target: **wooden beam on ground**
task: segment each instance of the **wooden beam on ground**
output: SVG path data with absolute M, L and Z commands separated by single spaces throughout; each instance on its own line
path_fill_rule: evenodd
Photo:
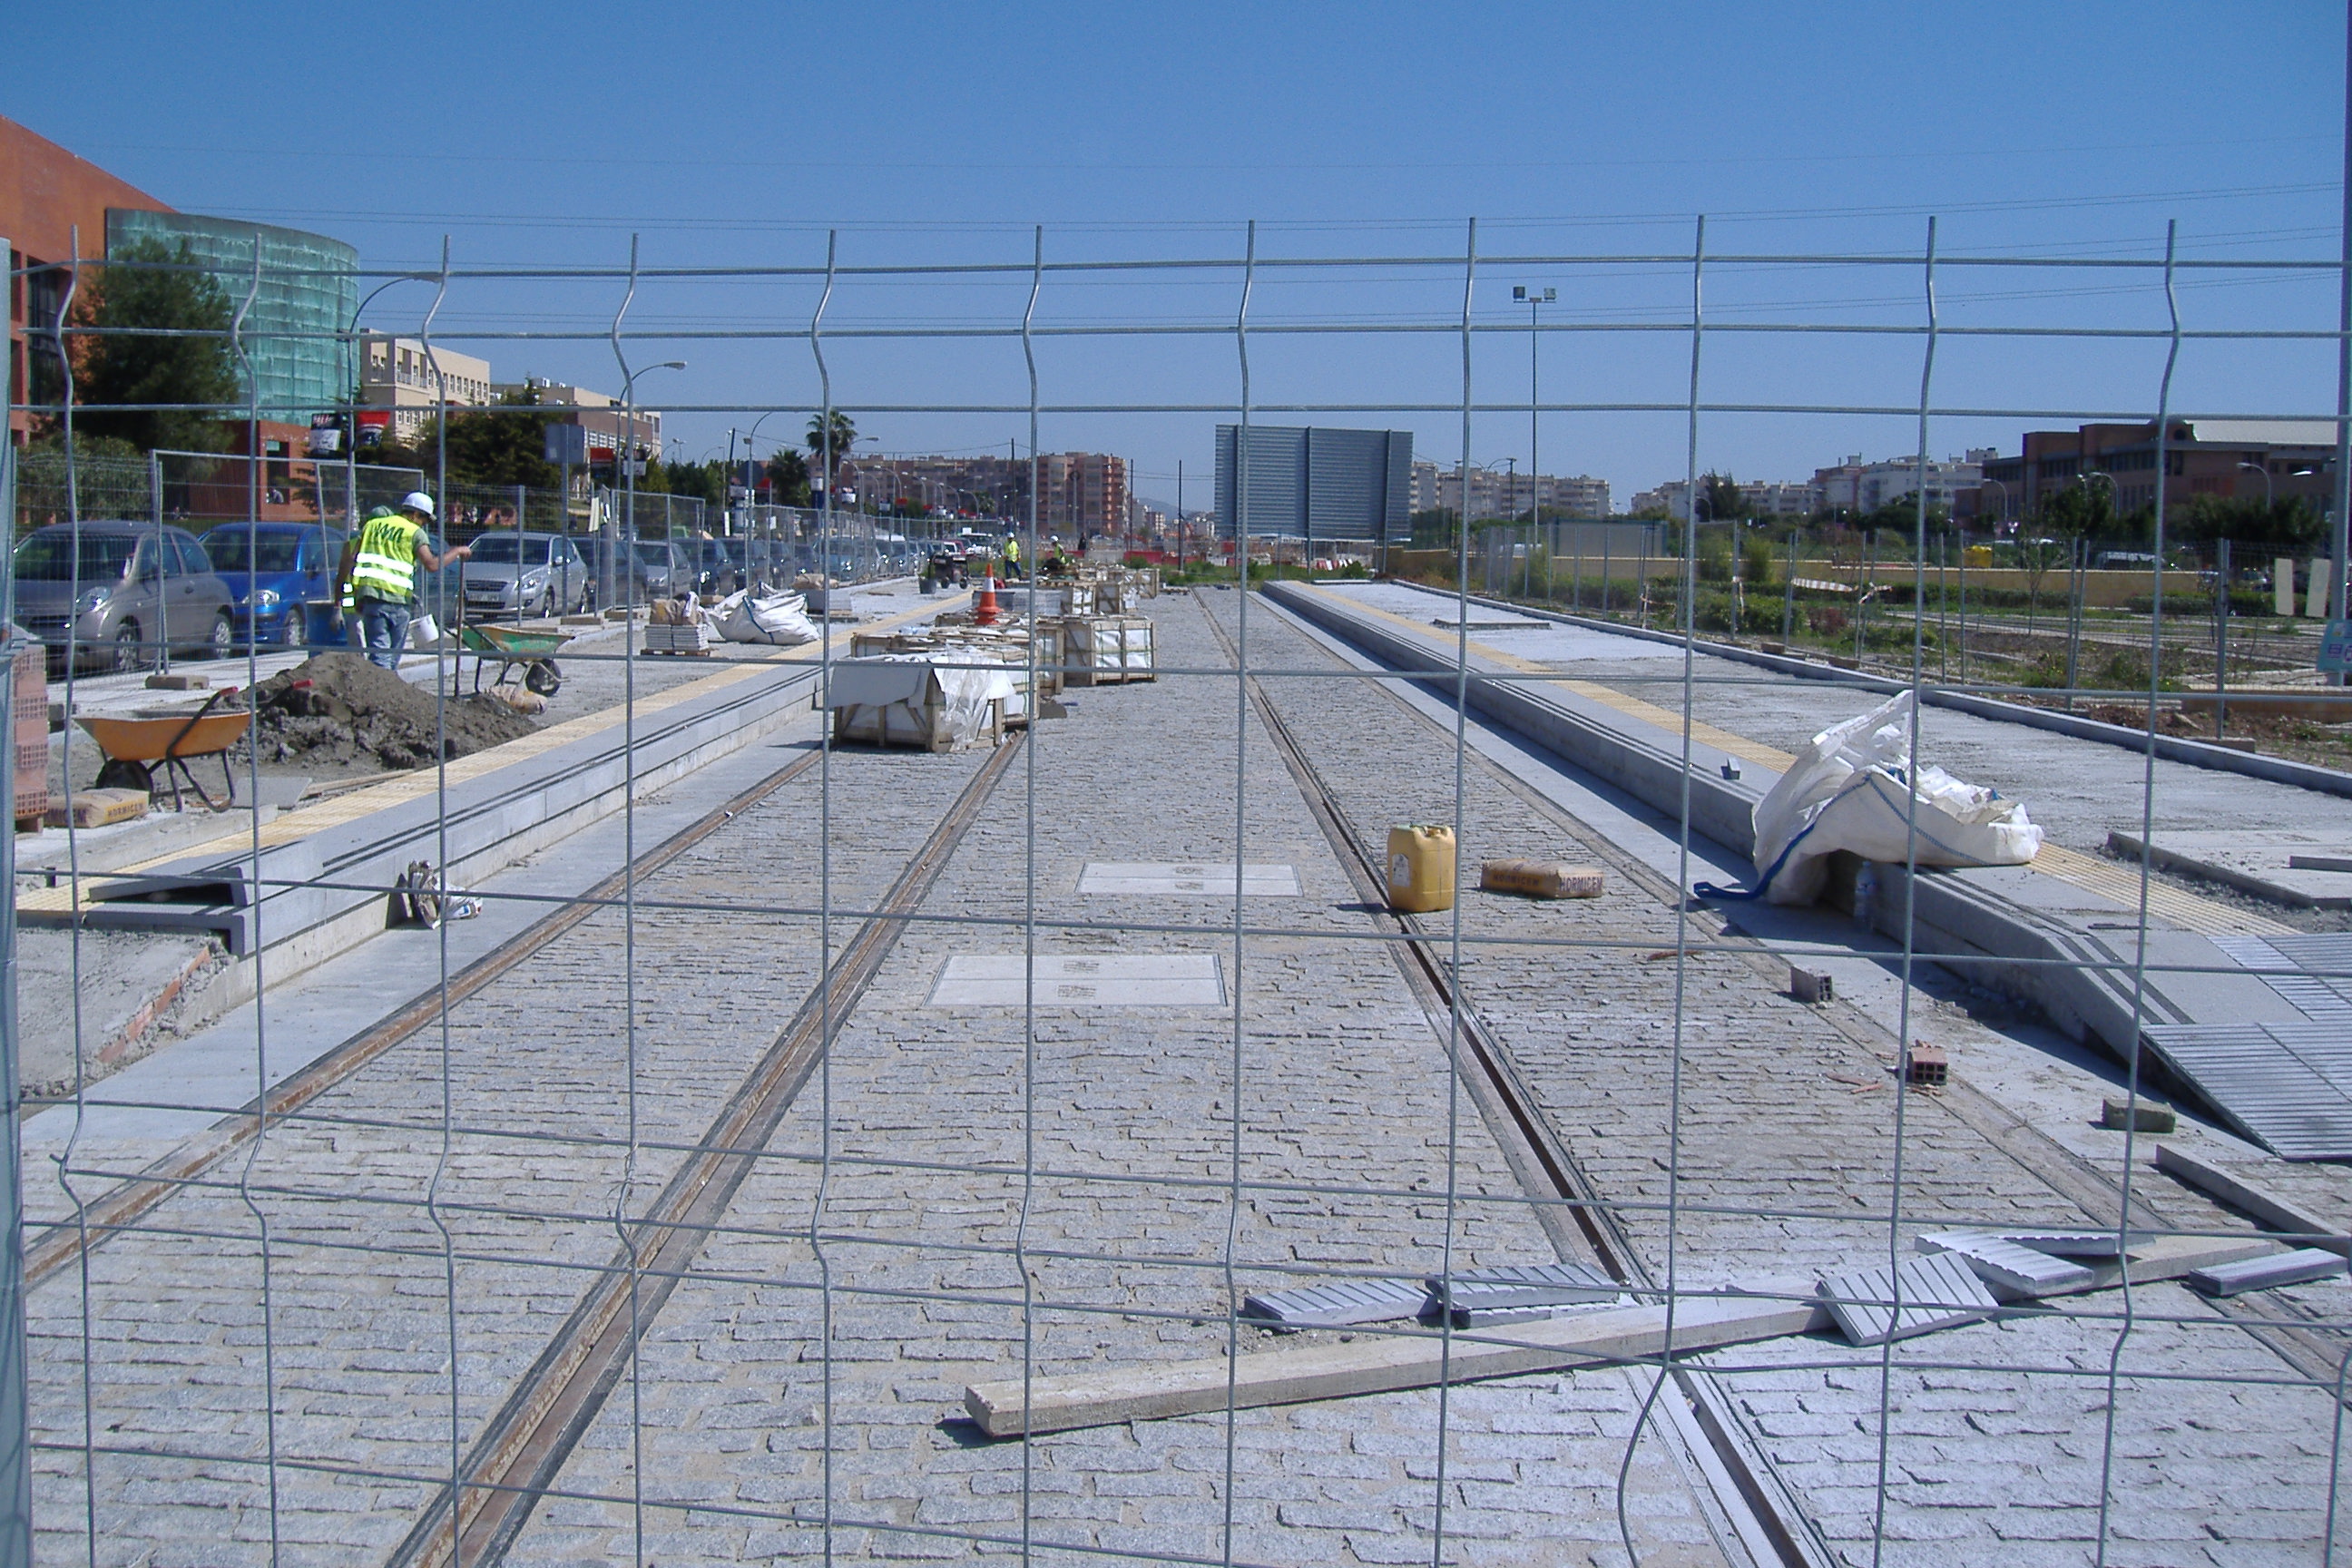
M 1046 1433 L 1223 1410 L 1302 1403 L 1659 1357 L 1667 1351 L 1665 1307 L 1645 1305 L 1600 1310 L 1484 1332 L 1456 1331 L 1448 1344 L 1434 1331 L 1374 1335 L 1348 1342 L 1270 1350 L 1240 1357 L 1230 1365 L 1223 1357 L 1164 1364 L 1113 1367 L 1030 1381 L 1026 1405 L 1019 1377 L 968 1385 L 963 1403 L 971 1418 L 992 1437 Z M 1812 1301 L 1755 1298 L 1710 1298 L 1682 1302 L 1674 1314 L 1673 1351 L 1676 1355 L 1811 1331 L 1832 1326 L 1827 1310 Z M 2171 1237 L 2137 1249 L 2128 1268 L 2135 1284 L 2177 1279 L 2190 1270 L 2273 1251 L 2269 1240 Z M 2110 1264 L 2071 1294 L 2118 1285 L 2125 1272 Z

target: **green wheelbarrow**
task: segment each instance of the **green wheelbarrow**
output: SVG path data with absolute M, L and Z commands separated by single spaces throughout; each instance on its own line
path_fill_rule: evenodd
M 495 658 L 499 668 L 492 685 L 504 684 L 514 670 L 520 668 L 524 688 L 543 697 L 552 697 L 561 688 L 562 671 L 551 656 L 571 640 L 568 633 L 487 625 L 465 625 L 458 629 L 462 647 L 477 656 L 472 691 L 481 692 L 483 668 Z

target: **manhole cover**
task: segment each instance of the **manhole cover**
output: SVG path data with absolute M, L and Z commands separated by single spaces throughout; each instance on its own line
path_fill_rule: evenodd
M 1227 1001 L 1219 958 L 1206 954 L 1120 955 L 1039 955 L 1034 959 L 1034 1000 L 1039 1006 L 1220 1006 Z M 1025 982 L 1022 955 L 962 955 L 948 960 L 929 1001 L 936 1007 L 1022 1006 L 1034 994 Z

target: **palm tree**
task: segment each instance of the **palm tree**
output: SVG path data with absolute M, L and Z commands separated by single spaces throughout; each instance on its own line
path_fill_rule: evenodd
M 813 458 L 824 463 L 829 440 L 831 465 L 825 475 L 828 489 L 836 479 L 857 437 L 853 420 L 845 412 L 836 408 L 831 411 L 829 430 L 824 414 L 811 416 L 805 441 Z

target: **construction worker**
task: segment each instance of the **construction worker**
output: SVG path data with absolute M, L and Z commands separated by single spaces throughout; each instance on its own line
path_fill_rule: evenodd
M 1005 576 L 1017 578 L 1021 574 L 1021 554 L 1018 535 L 1008 532 L 1004 544 L 1003 555 L 1005 563 Z
M 462 545 L 437 554 L 430 547 L 427 527 L 436 518 L 433 498 L 422 490 L 407 493 L 395 509 L 378 506 L 367 520 L 347 552 L 339 574 L 342 603 L 357 614 L 368 661 L 388 669 L 398 668 L 415 606 L 416 567 L 435 572 L 448 563 L 471 558 L 470 547 Z

